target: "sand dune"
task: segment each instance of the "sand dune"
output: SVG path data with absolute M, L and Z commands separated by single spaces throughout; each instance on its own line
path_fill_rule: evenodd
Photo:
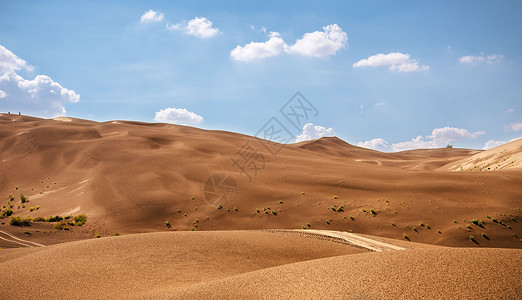
M 11 206 L 15 217 L 43 217 L 51 215 L 87 215 L 87 223 L 80 227 L 69 218 L 68 230 L 54 229 L 54 222 L 33 222 L 27 227 L 11 226 L 8 217 L 0 221 L 0 247 L 7 248 L 0 251 L 0 265 L 6 274 L 0 282 L 3 298 L 67 298 L 236 299 L 240 298 L 267 299 L 417 299 L 478 298 L 513 299 L 521 296 L 521 250 L 500 248 L 521 248 L 522 234 L 521 144 L 519 140 L 487 151 L 460 149 L 424 149 L 394 153 L 385 153 L 353 146 L 337 138 L 327 138 L 287 145 L 271 144 L 247 135 L 167 124 L 124 121 L 96 122 L 72 118 L 49 120 L 25 116 L 0 114 L 0 196 L 2 214 Z M 242 157 L 256 158 L 246 169 L 239 169 Z M 22 204 L 20 194 L 27 196 L 28 202 Z M 107 237 L 117 233 L 124 236 Z
M 472 156 L 449 164 L 446 168 L 447 169 L 455 171 L 490 171 L 508 169 L 522 169 L 522 139 L 518 139 L 516 140 L 502 145 L 479 153 Z
M 82 228 L 75 227 L 66 233 L 35 226 L 21 230 L 3 223 L 0 229 L 22 237 L 25 230 L 32 231 L 31 239 L 42 244 L 56 243 L 58 235 L 68 240 L 93 237 L 97 232 L 104 236 L 116 233 L 136 233 L 168 230 L 164 224 L 167 219 L 175 230 L 188 230 L 194 226 L 198 230 L 272 229 L 298 229 L 304 226 L 309 228 L 364 233 L 399 239 L 406 233 L 412 241 L 451 246 L 521 247 L 522 225 L 520 218 L 522 173 L 518 167 L 486 172 L 450 172 L 442 170 L 446 165 L 495 150 L 435 149 L 406 151 L 397 153 L 383 153 L 350 145 L 337 138 L 323 138 L 318 140 L 287 145 L 275 156 L 265 149 L 262 142 L 250 136 L 221 131 L 210 131 L 178 125 L 124 121 L 96 122 L 71 118 L 68 122 L 4 114 L 0 116 L 0 185 L 1 205 L 7 204 L 9 194 L 30 196 L 25 208 L 14 208 L 14 215 L 35 217 L 71 213 L 88 215 L 89 221 Z M 235 198 L 222 204 L 222 210 L 205 200 L 203 191 L 205 180 L 214 173 L 225 173 L 236 180 L 238 188 Z M 250 169 L 250 178 L 232 162 L 247 143 L 264 157 L 264 164 L 258 161 L 257 175 Z M 513 159 L 519 159 L 518 141 L 499 147 Z M 477 243 L 470 242 L 469 235 L 480 236 L 484 232 L 490 239 L 477 238 Z M 39 205 L 39 210 L 30 212 L 29 207 Z M 471 223 L 473 219 L 484 222 L 479 225 Z M 48 232 L 35 232 L 36 227 Z

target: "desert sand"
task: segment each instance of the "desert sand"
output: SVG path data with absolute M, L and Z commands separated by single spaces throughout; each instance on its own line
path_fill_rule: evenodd
M 465 149 L 423 149 L 393 153 L 385 153 L 354 146 L 334 137 L 280 146 L 281 151 L 274 155 L 265 148 L 266 142 L 250 136 L 230 132 L 206 130 L 178 125 L 124 121 L 97 122 L 72 118 L 44 119 L 26 116 L 0 114 L 0 207 L 12 205 L 13 217 L 72 216 L 66 230 L 53 228 L 56 222 L 31 222 L 29 227 L 10 226 L 10 216 L 3 219 L 0 230 L 0 262 L 6 274 L 0 284 L 8 300 L 22 295 L 33 298 L 65 297 L 114 298 L 282 298 L 317 299 L 327 297 L 345 299 L 473 298 L 478 297 L 506 299 L 520 298 L 522 291 L 521 275 L 522 139 L 486 151 Z M 224 174 L 237 185 L 237 190 L 228 190 L 230 198 L 208 198 L 206 182 L 213 174 Z M 322 230 L 355 233 L 352 238 L 360 241 L 362 237 L 391 245 L 384 251 L 374 251 L 351 242 L 325 236 Z M 257 156 L 257 175 L 251 168 L 250 177 L 233 164 L 246 145 L 252 146 Z M 75 225 L 72 219 L 81 214 L 88 216 L 84 226 Z M 286 232 L 304 228 L 307 234 Z M 19 194 L 25 195 L 29 201 L 21 204 Z M 228 192 L 224 187 L 218 194 Z

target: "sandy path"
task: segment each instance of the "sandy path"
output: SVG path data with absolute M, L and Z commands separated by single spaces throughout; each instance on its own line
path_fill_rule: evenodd
M 0 231 L 0 239 L 20 245 L 28 247 L 35 247 L 33 246 L 41 247 L 45 247 L 45 245 L 30 241 L 18 238 L 6 232 L 2 231 Z
M 297 229 L 295 230 L 269 230 L 272 231 L 287 233 L 297 233 L 307 235 L 318 235 L 329 238 L 332 238 L 338 241 L 345 242 L 354 246 L 360 248 L 374 252 L 388 251 L 399 250 L 405 250 L 407 249 L 396 245 L 380 241 L 359 235 L 354 233 L 350 233 L 341 231 L 321 230 L 306 229 L 306 230 Z

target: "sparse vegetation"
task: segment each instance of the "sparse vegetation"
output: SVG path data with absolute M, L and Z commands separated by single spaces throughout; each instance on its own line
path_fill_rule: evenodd
M 378 215 L 377 214 L 377 213 L 374 209 L 370 209 L 370 213 L 374 216 Z
M 260 213 L 260 210 L 258 209 L 255 210 L 257 211 L 255 212 Z
M 27 217 L 24 219 L 18 216 L 12 216 L 10 221 L 10 225 L 23 227 L 24 226 L 30 226 L 31 220 L 31 218 Z
M 349 216 L 350 220 L 354 221 L 355 220 L 353 216 L 349 215 L 351 216 Z
M 283 200 L 282 202 L 280 199 L 279 204 L 283 204 Z
M 301 227 L 303 230 L 307 228 L 305 227 L 307 226 L 303 225 Z
M 172 226 L 171 225 L 169 221 L 167 219 L 164 223 L 167 228 L 170 229 L 171 229 Z
M 95 238 L 100 238 L 101 237 L 101 233 L 97 231 L 95 234 Z
M 191 226 L 190 229 L 190 231 L 196 231 L 197 230 L 195 226 Z
M 35 217 L 33 220 L 33 222 L 45 222 L 46 220 L 45 218 L 41 217 Z
M 218 210 L 221 210 L 223 208 L 222 204 L 219 204 L 217 207 Z
M 469 238 L 470 241 L 477 243 L 473 235 L 470 235 Z
M 47 222 L 59 222 L 59 221 L 63 220 L 63 218 L 57 215 L 55 216 L 49 216 L 44 220 Z
M 22 194 L 20 194 L 21 203 L 25 203 L 28 202 L 28 198 Z
M 9 201 L 14 201 L 14 198 L 12 194 L 9 194 Z
M 409 241 L 410 241 L 410 239 L 406 233 L 403 233 L 403 238 Z
M 481 234 L 483 238 L 487 239 L 485 240 L 490 240 L 490 239 L 483 231 L 482 234 Z
M 5 210 L 0 214 L 0 219 L 3 219 L 7 217 L 12 215 L 13 213 L 12 209 L 10 208 L 9 208 Z
M 55 229 L 62 230 L 69 230 L 69 227 L 67 223 L 65 222 L 59 221 L 61 222 L 56 223 L 54 226 Z
M 391 226 L 396 226 L 394 222 L 390 222 Z
M 87 219 L 87 216 L 85 214 L 81 214 L 79 215 L 74 217 L 74 221 L 76 225 L 81 226 L 85 224 Z

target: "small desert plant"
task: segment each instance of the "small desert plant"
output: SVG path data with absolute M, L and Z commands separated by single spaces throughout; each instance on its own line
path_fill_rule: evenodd
M 234 211 L 238 212 L 238 208 L 236 207 L 234 207 Z
M 87 219 L 87 216 L 85 214 L 81 214 L 79 215 L 74 217 L 74 222 L 77 224 L 75 225 L 81 226 L 85 224 Z
M 67 215 L 69 216 L 65 216 L 64 219 L 67 220 L 72 218 L 74 216 L 70 215 Z
M 218 204 L 217 209 L 220 210 L 223 208 L 222 204 Z
M 12 194 L 9 194 L 9 201 L 14 201 L 14 198 Z
M 442 232 L 438 229 L 437 228 L 437 233 L 442 234 Z
M 283 204 L 283 200 L 282 202 L 280 199 L 279 204 Z
M 97 231 L 95 234 L 95 238 L 100 238 L 101 237 L 101 233 Z
M 366 209 L 362 208 L 362 212 L 366 212 Z
M 354 221 L 355 220 L 353 216 L 349 215 L 351 216 L 349 216 L 350 220 Z
M 494 218 L 491 220 L 495 223 L 499 223 L 500 222 L 496 219 Z
M 24 235 L 31 236 L 31 232 L 30 231 L 26 231 L 25 230 Z
M 167 228 L 170 229 L 172 227 L 169 221 L 167 219 L 164 223 Z
M 406 233 L 403 233 L 403 238 L 409 241 L 410 241 L 410 239 Z
M 414 225 L 412 228 L 413 231 L 418 232 L 416 227 Z
M 344 208 L 342 204 L 341 207 L 340 205 L 337 209 L 337 212 L 343 212 L 344 210 L 343 211 Z
M 338 199 L 338 196 L 335 195 L 331 198 L 335 199 Z
M 307 227 L 311 227 L 310 223 L 307 223 L 306 225 Z
M 473 229 L 468 223 L 466 226 L 466 229 L 471 230 Z
M 473 235 L 470 235 L 469 238 L 470 241 L 475 242 L 476 242 L 476 241 Z
M 45 222 L 46 220 L 45 218 L 41 217 L 37 217 L 33 219 L 33 222 Z
M 373 216 L 377 215 L 377 213 L 374 209 L 370 209 L 370 211 Z
M 68 224 L 65 222 L 58 222 L 60 223 L 56 223 L 54 226 L 55 229 L 64 230 L 69 230 Z
M 115 233 L 111 236 L 121 236 L 121 234 L 119 233 Z
M 275 217 L 277 214 L 277 212 L 273 210 L 271 210 L 272 213 Z
M 477 219 L 473 219 L 472 222 L 474 224 L 478 226 L 480 223 Z
M 395 223 L 391 222 L 390 221 L 391 226 L 396 226 Z
M 7 217 L 12 215 L 13 212 L 12 209 L 9 208 L 7 209 L 0 214 L 0 219 L 3 219 Z
M 303 225 L 301 227 L 303 230 L 307 228 L 305 227 L 307 226 Z
M 491 239 L 483 232 L 481 234 L 483 238 L 487 239 L 487 240 Z
M 177 212 L 180 213 L 182 212 L 181 209 L 178 209 Z
M 20 194 L 21 203 L 25 203 L 29 201 L 28 200 L 27 197 L 22 194 Z
M 10 221 L 10 225 L 23 227 L 24 226 L 30 226 L 31 219 L 28 217 L 24 218 L 26 219 L 22 219 L 22 218 L 17 216 L 17 217 L 12 216 Z
M 258 209 L 255 210 L 257 211 L 255 212 L 260 213 L 260 210 Z
M 427 229 L 431 229 L 430 225 L 426 224 L 425 226 Z
M 190 227 L 190 231 L 196 231 L 197 230 L 196 227 L 192 226 Z
M 453 220 L 453 223 L 457 223 L 457 221 L 455 220 Z
M 492 219 L 491 216 L 488 215 L 486 216 L 488 219 Z
M 62 220 L 63 220 L 63 218 L 57 215 L 58 216 L 48 216 L 46 219 L 47 222 L 58 222 Z
M 421 227 L 424 226 L 426 225 L 422 222 L 420 222 L 420 225 Z

